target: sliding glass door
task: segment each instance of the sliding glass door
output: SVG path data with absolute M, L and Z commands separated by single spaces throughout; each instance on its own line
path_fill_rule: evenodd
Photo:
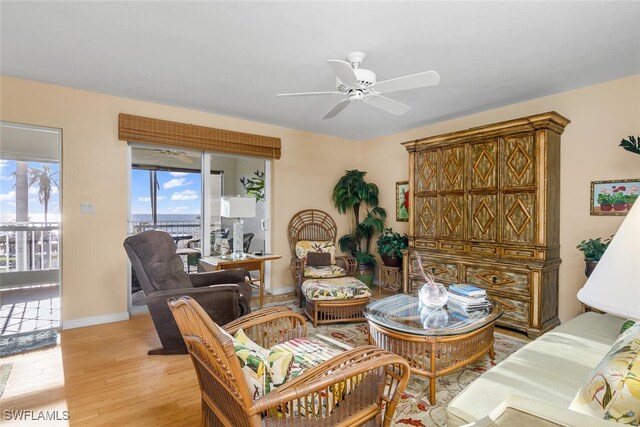
M 231 245 L 233 240 L 233 219 L 220 216 L 220 201 L 223 196 L 256 197 L 256 217 L 244 219 L 243 235 L 249 242 L 248 252 L 253 253 L 265 252 L 268 242 L 267 222 L 268 204 L 267 180 L 269 163 L 263 159 L 240 156 L 169 149 L 143 144 L 131 145 L 130 234 L 135 234 L 152 228 L 165 231 L 173 236 L 179 249 L 187 247 L 199 250 L 201 256 L 209 256 L 216 251 L 215 242 Z M 144 305 L 144 296 L 132 271 L 131 289 L 132 293 L 131 306 Z M 186 269 L 189 261 L 188 256 L 184 256 Z
M 61 253 L 60 230 L 61 172 L 60 168 L 61 130 L 6 122 L 0 122 L 0 237 L 0 295 L 2 319 L 0 326 L 0 356 L 56 344 L 56 331 L 60 325 L 60 265 Z

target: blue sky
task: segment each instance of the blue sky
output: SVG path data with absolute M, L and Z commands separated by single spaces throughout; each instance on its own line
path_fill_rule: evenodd
M 158 193 L 158 214 L 189 214 L 196 215 L 200 214 L 201 204 L 201 173 L 166 172 L 160 170 L 157 174 L 159 186 Z M 15 220 L 15 198 L 16 194 L 14 173 L 16 169 L 16 161 L 0 160 L 0 219 L 11 221 Z M 149 179 L 149 172 L 145 170 L 132 170 L 131 208 L 133 214 L 151 214 Z M 44 221 L 43 206 L 38 199 L 38 186 L 34 185 L 29 190 L 29 216 L 31 221 Z M 48 217 L 49 221 L 59 221 L 59 195 L 58 188 L 54 188 L 52 197 L 49 203 Z M 53 172 L 56 172 L 55 179 L 59 183 L 59 164 L 48 163 Z M 33 162 L 28 162 L 28 168 L 41 167 L 43 163 Z
M 16 198 L 16 191 L 15 186 L 16 180 L 13 174 L 16 170 L 16 161 L 6 160 L 0 160 L 0 219 L 13 221 L 15 220 Z M 43 206 L 38 199 L 38 188 L 37 184 L 30 187 L 28 201 L 29 217 L 31 221 L 44 221 Z M 48 221 L 59 221 L 59 195 L 58 188 L 53 187 L 52 194 L 48 208 Z M 28 168 L 38 168 L 45 164 L 47 164 L 55 174 L 54 178 L 56 182 L 59 182 L 59 165 L 54 163 L 50 163 L 28 162 Z
M 201 173 L 167 172 L 158 170 L 157 175 L 159 185 L 158 194 L 158 214 L 200 214 L 201 206 Z M 151 214 L 149 171 L 132 169 L 131 208 L 132 214 Z

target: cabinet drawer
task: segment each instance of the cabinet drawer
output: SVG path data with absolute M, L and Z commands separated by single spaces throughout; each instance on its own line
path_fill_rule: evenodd
M 496 267 L 487 267 L 471 265 L 466 265 L 466 273 L 465 282 L 471 284 L 484 288 L 490 291 L 498 291 L 502 293 L 508 293 L 525 296 L 529 296 L 530 280 L 530 273 L 525 271 L 516 271 L 505 268 Z
M 434 278 L 437 282 L 450 284 L 450 283 L 459 283 L 459 269 L 457 263 L 447 263 L 436 260 L 430 259 L 428 254 L 421 254 L 422 265 L 425 273 L 433 275 Z M 412 256 L 410 260 L 411 264 L 410 265 L 409 272 L 412 279 L 415 279 L 424 283 L 424 279 L 421 271 L 418 265 L 418 261 L 416 257 Z
M 508 326 L 515 328 L 525 330 L 529 326 L 530 310 L 530 302 L 527 300 L 521 300 L 500 296 L 496 296 L 490 293 L 488 295 L 492 302 L 501 304 L 504 310 L 503 315 L 498 320 L 498 324 Z

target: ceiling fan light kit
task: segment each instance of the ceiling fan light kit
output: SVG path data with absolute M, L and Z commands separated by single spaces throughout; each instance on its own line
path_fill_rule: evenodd
M 434 71 L 428 71 L 387 80 L 380 82 L 376 82 L 376 74 L 370 70 L 359 68 L 365 56 L 363 52 L 352 52 L 347 57 L 348 62 L 340 60 L 328 60 L 327 63 L 336 75 L 336 91 L 318 92 L 288 93 L 280 94 L 276 96 L 301 96 L 335 94 L 341 94 L 345 97 L 335 105 L 322 119 L 330 119 L 345 109 L 350 103 L 362 101 L 374 107 L 398 116 L 404 114 L 410 110 L 410 106 L 381 95 L 387 93 L 438 85 L 441 77 Z

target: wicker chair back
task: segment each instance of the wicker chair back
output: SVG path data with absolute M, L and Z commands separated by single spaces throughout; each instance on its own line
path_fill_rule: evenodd
M 296 213 L 291 219 L 288 226 L 288 238 L 292 255 L 295 258 L 295 247 L 297 242 L 303 240 L 328 241 L 336 242 L 337 226 L 332 217 L 324 211 L 315 209 L 307 209 Z

